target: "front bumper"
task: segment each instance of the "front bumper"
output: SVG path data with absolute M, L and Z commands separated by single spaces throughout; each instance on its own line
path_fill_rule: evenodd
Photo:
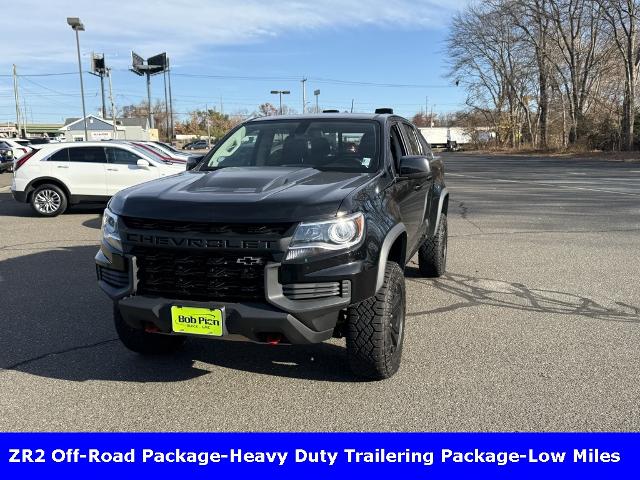
M 117 302 L 120 313 L 125 322 L 134 328 L 144 329 L 152 325 L 161 333 L 172 334 L 171 306 L 187 304 L 194 307 L 215 308 L 224 307 L 225 313 L 223 337 L 215 337 L 224 339 L 233 336 L 240 336 L 255 342 L 265 342 L 278 335 L 282 343 L 301 344 L 322 342 L 332 337 L 337 318 L 337 312 L 330 312 L 321 317 L 315 318 L 313 323 L 318 330 L 311 328 L 293 315 L 278 309 L 268 304 L 252 303 L 228 303 L 184 301 L 173 299 L 139 296 L 132 296 L 121 299 Z
M 295 283 L 282 284 L 282 269 L 280 263 L 270 262 L 265 266 L 264 279 L 265 302 L 234 302 L 200 301 L 139 295 L 135 291 L 138 284 L 136 257 L 115 252 L 108 246 L 103 244 L 95 259 L 97 265 L 99 285 L 117 305 L 124 321 L 133 327 L 143 329 L 151 326 L 163 333 L 171 334 L 171 305 L 184 305 L 208 308 L 225 307 L 225 329 L 223 337 L 238 335 L 255 342 L 264 342 L 273 335 L 280 335 L 282 343 L 300 344 L 321 342 L 332 337 L 342 310 L 359 299 L 360 292 L 375 289 L 376 269 L 367 268 L 366 262 L 358 261 L 348 263 L 339 267 L 331 266 L 324 275 L 322 270 L 314 271 L 312 275 L 294 275 Z M 321 298 L 299 299 L 307 293 L 291 295 L 291 288 L 303 286 L 304 293 L 328 282 L 339 285 L 338 294 Z M 285 275 L 290 282 L 291 275 Z

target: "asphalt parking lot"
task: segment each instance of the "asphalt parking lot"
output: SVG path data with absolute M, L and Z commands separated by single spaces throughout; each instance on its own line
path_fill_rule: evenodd
M 464 430 L 640 430 L 640 164 L 554 158 L 491 158 L 461 154 L 444 154 L 450 193 L 448 275 L 438 280 L 420 279 L 414 266 L 407 269 L 408 319 L 402 368 L 396 376 L 385 382 L 359 382 L 346 369 L 343 340 L 310 347 L 270 347 L 232 342 L 191 341 L 179 355 L 167 358 L 144 358 L 128 352 L 116 339 L 109 302 L 96 285 L 93 258 L 98 246 L 101 208 L 82 207 L 54 219 L 36 218 L 28 206 L 14 202 L 7 190 L 11 175 L 0 174 L 0 430 L 210 430 L 417 431 Z

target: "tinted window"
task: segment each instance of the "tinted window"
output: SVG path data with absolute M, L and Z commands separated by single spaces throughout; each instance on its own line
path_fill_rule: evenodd
M 77 147 L 68 149 L 69 151 L 69 161 L 73 162 L 96 163 L 106 163 L 106 159 L 105 152 L 103 147 Z
M 106 148 L 107 156 L 109 163 L 117 164 L 132 165 L 136 165 L 138 161 L 141 157 L 132 152 L 123 149 L 117 148 Z
M 54 161 L 65 162 L 69 161 L 69 158 L 68 153 L 69 149 L 68 148 L 64 148 L 56 152 L 48 158 L 48 161 Z
M 202 169 L 206 170 L 234 166 L 261 167 L 308 167 L 329 171 L 344 171 L 359 172 L 376 171 L 378 163 L 378 123 L 370 121 L 331 120 L 317 120 L 304 119 L 294 120 L 251 122 L 238 128 L 223 142 L 219 143 L 207 157 Z
M 405 138 L 408 143 L 409 152 L 407 153 L 410 155 L 422 155 L 422 150 L 417 140 L 413 127 L 407 124 L 402 124 L 403 129 L 405 136 Z
M 0 148 L 11 148 L 8 144 L 4 142 L 0 142 Z
M 432 154 L 431 148 L 430 147 L 428 143 L 420 131 L 421 130 L 417 130 L 416 132 L 418 137 L 418 139 L 423 148 L 423 152 L 428 155 Z
M 401 156 L 405 154 L 403 145 L 400 138 L 400 133 L 397 125 L 392 125 L 390 133 L 390 145 L 394 167 L 396 172 L 400 171 L 399 170 L 399 160 Z

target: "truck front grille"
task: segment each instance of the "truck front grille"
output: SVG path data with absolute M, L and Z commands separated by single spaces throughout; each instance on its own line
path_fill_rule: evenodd
M 185 233 L 187 232 L 209 234 L 238 235 L 254 235 L 277 236 L 282 236 L 294 225 L 291 223 L 253 223 L 249 224 L 243 223 L 215 223 L 161 220 L 127 217 L 123 217 L 123 221 L 128 228 L 138 230 L 155 230 L 169 232 Z
M 229 252 L 200 252 L 136 247 L 131 253 L 136 256 L 138 283 L 137 292 L 142 295 L 162 296 L 167 298 L 225 302 L 244 301 L 265 301 L 264 282 L 264 268 L 268 259 L 264 256 Z

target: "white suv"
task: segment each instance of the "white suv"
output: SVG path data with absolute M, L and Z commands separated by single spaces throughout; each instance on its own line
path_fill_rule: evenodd
M 84 202 L 103 202 L 122 189 L 144 182 L 185 171 L 185 164 L 173 164 L 165 162 L 160 157 L 131 144 L 111 142 L 83 142 L 75 143 L 48 144 L 31 152 L 15 161 L 13 182 L 11 188 L 14 198 L 18 201 L 31 204 L 36 213 L 49 217 L 56 216 L 64 212 L 68 205 Z

